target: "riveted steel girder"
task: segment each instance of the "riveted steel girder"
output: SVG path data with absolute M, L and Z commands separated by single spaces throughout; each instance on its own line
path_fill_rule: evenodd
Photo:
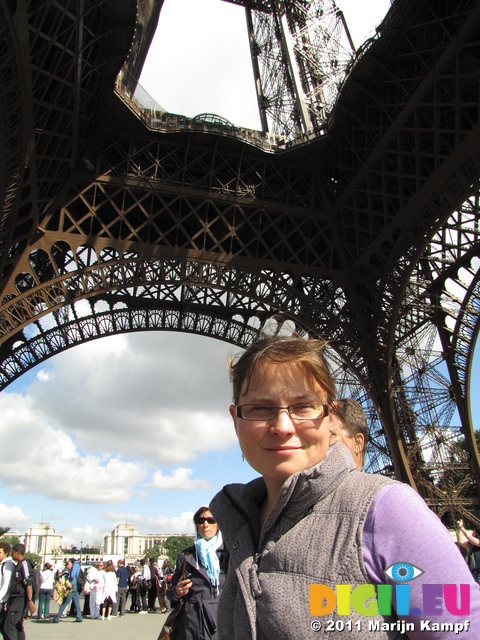
M 473 0 L 395 0 L 377 35 L 356 53 L 330 101 L 322 126 L 312 124 L 325 110 L 325 88 L 313 72 L 325 52 L 316 31 L 300 29 L 301 4 L 314 12 L 317 2 L 240 2 L 252 16 L 250 35 L 260 39 L 259 24 L 269 24 L 284 11 L 284 34 L 269 28 L 258 53 L 258 78 L 268 78 L 267 42 L 281 52 L 288 32 L 299 37 L 292 44 L 293 59 L 306 53 L 293 96 L 291 117 L 281 116 L 289 127 L 309 134 L 282 139 L 281 132 L 240 130 L 221 118 L 197 119 L 151 111 L 137 102 L 129 88 L 129 76 L 142 49 L 136 3 L 92 0 L 38 3 L 20 0 L 15 3 L 0 2 L 1 133 L 5 143 L 1 154 L 0 299 L 0 386 L 4 388 L 34 365 L 74 345 L 114 333 L 147 330 L 171 330 L 200 333 L 245 347 L 272 316 L 280 314 L 301 331 L 328 337 L 339 393 L 353 395 L 367 410 L 371 431 L 366 470 L 393 475 L 417 488 L 446 522 L 462 515 L 476 523 L 480 478 L 479 459 L 470 407 L 470 373 L 479 324 L 480 4 Z M 304 130 L 295 97 L 312 91 Z M 281 80 L 271 95 L 272 109 L 283 103 L 277 90 L 289 85 Z M 286 73 L 294 67 L 277 63 L 275 68 Z

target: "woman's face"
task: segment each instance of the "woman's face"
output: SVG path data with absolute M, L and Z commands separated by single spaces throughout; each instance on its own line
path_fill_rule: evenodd
M 209 522 L 207 519 L 214 520 L 213 516 L 209 510 L 205 511 L 200 513 L 196 524 L 198 535 L 207 540 L 211 539 L 217 534 L 218 530 L 218 524 Z
M 331 425 L 331 416 L 307 421 L 293 421 L 287 411 L 279 411 L 274 419 L 264 422 L 249 421 L 236 417 L 234 404 L 230 408 L 241 449 L 244 456 L 251 466 L 263 476 L 269 489 L 278 490 L 288 477 L 297 472 L 311 467 L 323 460 L 328 450 Z M 285 363 L 261 365 L 254 370 L 250 386 L 246 392 L 240 396 L 238 404 L 264 404 L 285 407 L 301 403 L 327 403 L 327 393 L 316 381 L 302 363 L 289 362 Z

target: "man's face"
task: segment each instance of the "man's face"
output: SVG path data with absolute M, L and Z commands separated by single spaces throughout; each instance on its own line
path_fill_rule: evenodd
M 72 567 L 73 566 L 71 562 L 67 562 L 66 565 L 66 567 L 70 570 Z
M 12 551 L 12 558 L 15 562 L 19 562 L 22 558 L 21 554 L 17 551 Z
M 0 548 L 0 562 L 1 562 L 6 559 L 7 555 L 6 556 L 5 552 L 3 548 Z

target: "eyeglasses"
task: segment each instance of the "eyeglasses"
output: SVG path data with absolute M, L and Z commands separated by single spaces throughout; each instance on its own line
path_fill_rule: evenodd
M 206 522 L 209 524 L 216 524 L 216 520 L 212 517 L 198 517 L 196 520 L 196 524 L 203 524 Z
M 249 421 L 266 422 L 277 418 L 279 411 L 286 410 L 292 420 L 304 421 L 305 420 L 314 420 L 326 417 L 330 412 L 330 405 L 327 403 L 300 403 L 302 404 L 291 405 L 287 407 L 278 407 L 273 405 L 251 404 L 235 405 L 236 417 Z

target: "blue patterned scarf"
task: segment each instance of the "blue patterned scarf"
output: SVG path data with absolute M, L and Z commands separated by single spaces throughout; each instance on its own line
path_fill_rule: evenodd
M 223 543 L 223 538 L 219 530 L 215 536 L 208 540 L 205 539 L 200 536 L 197 530 L 196 534 L 195 547 L 196 547 L 197 557 L 202 565 L 206 568 L 211 584 L 218 587 L 219 583 L 220 565 L 216 551 Z

